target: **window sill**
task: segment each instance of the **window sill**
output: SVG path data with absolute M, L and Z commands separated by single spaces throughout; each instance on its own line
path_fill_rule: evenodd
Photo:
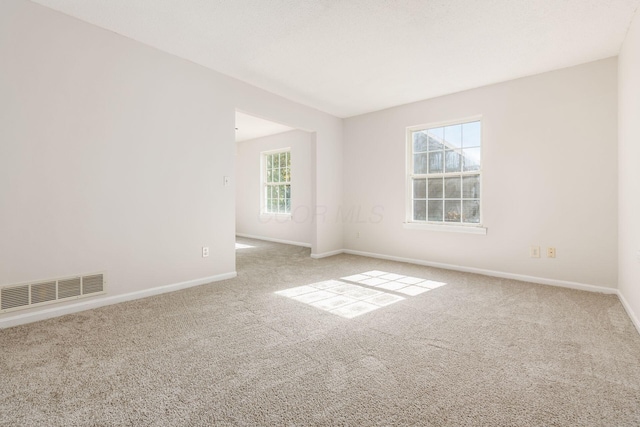
M 259 215 L 261 219 L 276 219 L 285 221 L 289 221 L 292 219 L 292 215 L 289 213 L 269 213 L 263 212 Z
M 408 222 L 403 223 L 403 228 L 407 229 L 422 230 L 433 231 L 452 232 L 461 233 L 476 234 L 487 235 L 487 228 L 480 226 L 474 226 L 452 225 L 444 224 L 426 223 Z

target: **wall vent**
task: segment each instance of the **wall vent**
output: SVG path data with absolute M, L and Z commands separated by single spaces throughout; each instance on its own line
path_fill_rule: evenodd
M 87 275 L 62 278 L 17 285 L 9 285 L 0 288 L 0 313 L 34 307 L 57 302 L 67 301 L 97 295 L 104 294 L 106 282 L 105 273 L 95 273 Z

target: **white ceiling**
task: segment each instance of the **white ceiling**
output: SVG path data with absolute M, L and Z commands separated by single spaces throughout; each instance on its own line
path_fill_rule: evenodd
M 272 135 L 289 131 L 295 129 L 290 127 L 264 119 L 249 115 L 240 112 L 236 112 L 235 120 L 236 130 L 236 142 L 239 142 L 261 137 Z
M 639 0 L 208 0 L 33 0 L 39 3 L 247 82 L 288 98 L 340 117 L 347 117 L 406 103 L 617 55 Z

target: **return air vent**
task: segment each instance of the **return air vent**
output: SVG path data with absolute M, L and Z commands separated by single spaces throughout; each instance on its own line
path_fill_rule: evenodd
M 34 284 L 31 285 L 31 304 L 35 304 L 52 301 L 56 301 L 56 281 L 51 282 Z
M 102 292 L 104 283 L 103 274 L 98 274 L 100 275 L 84 276 L 82 282 L 82 294 L 84 295 Z
M 3 288 L 0 294 L 2 310 L 12 309 L 12 308 L 24 306 L 29 305 L 29 285 L 16 287 L 8 288 Z
M 10 311 L 29 308 L 57 302 L 66 301 L 97 295 L 105 293 L 105 286 L 106 282 L 104 273 L 97 273 L 88 275 L 57 279 L 18 285 L 11 285 L 0 288 L 0 312 Z
M 81 277 L 71 279 L 61 280 L 58 281 L 58 299 L 63 299 L 77 296 L 81 295 Z

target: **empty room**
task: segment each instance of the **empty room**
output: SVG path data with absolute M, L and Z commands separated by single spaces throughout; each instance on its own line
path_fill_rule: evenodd
M 307 0 L 165 0 L 0 0 L 0 426 L 640 426 L 640 11 L 640 0 L 587 1 Z

